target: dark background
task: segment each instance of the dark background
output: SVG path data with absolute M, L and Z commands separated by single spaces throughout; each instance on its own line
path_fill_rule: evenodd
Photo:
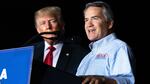
M 34 27 L 34 12 L 40 8 L 45 7 L 43 6 L 55 5 L 60 6 L 62 9 L 63 14 L 65 22 L 66 33 L 66 37 L 70 37 L 78 35 L 81 35 L 81 38 L 84 37 L 83 39 L 86 38 L 85 34 L 84 29 L 83 12 L 82 11 L 84 8 L 85 3 L 88 2 L 95 1 L 93 0 L 76 0 L 72 1 L 60 0 L 33 0 L 31 1 L 22 1 L 16 2 L 12 1 L 11 3 L 10 0 L 8 5 L 7 1 L 2 3 L 1 2 L 0 11 L 1 9 L 0 16 L 0 24 L 1 29 L 0 33 L 1 41 L 1 46 L 0 48 L 3 49 L 17 47 L 21 46 L 23 44 L 29 39 L 36 34 L 36 31 Z M 130 46 L 136 49 L 135 46 L 136 48 L 137 43 L 135 38 L 140 36 L 138 35 L 138 30 L 139 30 L 136 25 L 138 25 L 137 21 L 136 20 L 137 16 L 136 15 L 137 11 L 135 9 L 136 3 L 127 3 L 127 0 L 123 1 L 103 0 L 110 4 L 114 13 L 115 19 L 115 23 L 114 28 L 115 26 L 115 31 L 118 37 L 123 40 L 127 42 Z M 84 43 L 86 42 L 85 40 Z
M 22 0 L 18 1 L 11 0 L 13 1 L 7 1 L 7 0 L 0 3 L 0 49 L 6 49 L 20 47 L 25 43 L 33 36 L 37 34 L 35 29 L 34 26 L 34 12 L 38 9 L 45 6 L 50 5 L 57 5 L 61 7 L 62 9 L 63 14 L 66 26 L 66 37 L 69 38 L 73 36 L 80 36 L 81 40 L 81 44 L 85 46 L 89 43 L 85 35 L 83 21 L 83 13 L 82 11 L 86 2 L 95 1 L 93 0 L 32 0 L 26 1 L 28 0 L 20 1 Z M 129 45 L 132 49 L 135 55 L 135 59 L 140 58 L 139 64 L 136 66 L 142 69 L 137 69 L 140 70 L 136 72 L 136 78 L 137 84 L 144 84 L 147 75 L 147 70 L 146 72 L 144 68 L 148 63 L 148 61 L 146 61 L 146 56 L 148 56 L 148 54 L 146 48 L 148 48 L 148 37 L 145 37 L 150 33 L 145 33 L 148 32 L 145 25 L 146 23 L 145 19 L 147 18 L 143 13 L 147 7 L 143 7 L 144 3 L 140 1 L 139 2 L 134 0 L 135 1 L 125 0 L 102 0 L 107 2 L 111 6 L 114 13 L 115 19 L 115 26 L 114 24 L 116 34 L 119 38 L 129 44 Z

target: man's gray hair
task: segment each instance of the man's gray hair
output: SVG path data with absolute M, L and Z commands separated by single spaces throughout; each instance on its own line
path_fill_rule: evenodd
M 92 6 L 93 7 L 101 7 L 103 9 L 103 13 L 107 20 L 109 21 L 113 21 L 114 18 L 113 13 L 109 5 L 106 3 L 102 1 L 97 1 L 93 2 L 87 3 L 85 8 L 84 11 L 85 13 L 86 9 L 87 9 Z

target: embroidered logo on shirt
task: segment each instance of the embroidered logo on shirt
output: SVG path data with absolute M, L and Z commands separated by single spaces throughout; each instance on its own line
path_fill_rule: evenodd
M 101 59 L 99 58 L 103 59 L 109 56 L 108 55 L 107 53 L 100 53 L 96 55 L 96 58 Z

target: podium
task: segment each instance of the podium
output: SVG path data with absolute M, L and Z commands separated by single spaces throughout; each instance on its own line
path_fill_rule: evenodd
M 40 62 L 33 59 L 33 55 L 34 47 L 32 46 L 25 46 L 27 47 L 23 47 L 8 49 L 0 50 L 0 84 L 81 84 L 81 79 L 78 77 L 74 75 L 61 70 L 57 69 L 53 67 L 49 67 L 49 66 L 45 64 Z
M 56 68 L 52 67 L 49 66 L 44 64 L 37 61 L 34 61 L 33 64 L 32 71 L 31 80 L 31 84 L 81 84 L 81 79 L 78 77 L 74 75 L 60 70 Z
M 0 84 L 29 84 L 30 82 L 31 69 L 32 65 L 33 53 L 33 46 L 29 46 L 27 47 L 15 48 L 0 50 Z

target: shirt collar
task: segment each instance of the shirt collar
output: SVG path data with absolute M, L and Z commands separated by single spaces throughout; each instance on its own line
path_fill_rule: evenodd
M 108 43 L 106 42 L 113 40 L 111 39 L 116 39 L 116 37 L 115 33 L 112 33 L 96 41 L 90 43 L 89 45 L 90 49 L 92 49 L 98 46 L 99 47 L 105 45 L 105 43 Z
M 56 49 L 64 44 L 61 42 L 58 43 L 53 45 Z M 44 40 L 45 46 L 44 50 L 47 50 L 50 45 L 45 41 Z

